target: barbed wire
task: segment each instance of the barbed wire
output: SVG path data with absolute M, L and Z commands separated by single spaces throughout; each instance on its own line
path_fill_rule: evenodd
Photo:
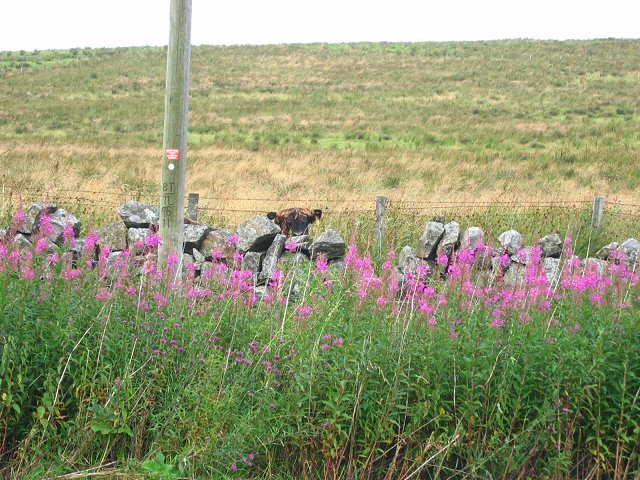
M 591 204 L 592 200 L 580 199 L 570 199 L 558 201 L 496 200 L 471 201 L 467 200 L 411 200 L 389 198 L 387 202 L 387 210 L 391 212 L 421 212 L 455 210 L 459 209 L 482 210 L 518 209 L 523 210 L 549 209 L 560 210 L 573 210 Z M 138 199 L 148 199 L 155 198 L 156 194 L 134 190 L 109 191 L 99 190 L 84 190 L 38 186 L 22 186 L 14 184 L 3 184 L 1 193 L 6 197 L 23 196 L 35 193 L 44 195 L 51 200 L 90 204 L 85 207 L 117 207 L 121 205 L 119 199 L 134 196 Z M 233 206 L 218 205 L 222 202 L 270 202 L 275 205 L 297 202 L 332 204 L 323 209 L 330 214 L 374 214 L 373 199 L 316 199 L 207 197 L 199 197 L 198 209 L 202 211 L 225 213 L 257 213 L 264 212 L 265 208 L 237 208 Z M 605 209 L 626 217 L 635 218 L 640 217 L 640 204 L 614 201 L 605 202 Z M 339 208 L 334 205 L 359 205 L 369 203 L 372 208 Z M 498 210 L 492 214 L 502 214 Z M 507 212 L 503 215 L 509 215 L 514 212 Z M 185 195 L 185 204 L 189 197 Z M 95 195 L 103 198 L 91 197 Z
M 615 211 L 615 215 L 624 216 L 624 217 L 640 219 L 640 212 L 636 213 L 630 213 L 617 211 L 616 213 Z
M 391 209 L 395 211 L 414 212 L 438 210 L 455 210 L 459 208 L 482 210 L 503 209 L 538 210 L 543 209 L 566 210 L 575 210 L 581 207 L 578 205 L 573 205 L 555 204 L 551 205 L 529 204 L 477 204 L 469 203 L 467 204 L 445 205 L 433 205 L 429 207 L 404 207 L 392 206 Z
M 222 197 L 206 197 L 200 196 L 198 200 L 213 201 L 239 201 L 274 202 L 290 202 L 313 203 L 329 202 L 338 203 L 362 203 L 371 202 L 371 199 L 350 199 L 346 200 L 336 199 L 317 199 L 275 198 L 244 198 Z
M 609 202 L 608 205 L 605 201 L 605 209 L 606 207 L 619 206 L 625 206 L 637 208 L 640 208 L 640 204 L 633 204 L 618 202 Z
M 465 206 L 469 204 L 478 205 L 514 205 L 519 204 L 528 206 L 533 205 L 552 206 L 564 204 L 590 204 L 592 199 L 564 199 L 556 201 L 551 201 L 503 200 L 498 199 L 481 201 L 457 200 L 414 200 L 390 197 L 387 201 L 391 203 L 410 203 L 416 205 L 458 205 Z M 42 186 L 22 186 L 15 184 L 6 184 L 2 187 L 18 192 L 41 192 L 51 194 L 58 194 L 63 191 L 77 194 L 110 195 L 121 196 L 126 195 L 134 195 L 144 197 L 160 196 L 158 192 L 142 192 L 136 189 L 125 189 L 118 191 L 108 190 L 86 190 L 59 188 L 49 188 Z M 198 200 L 207 201 L 217 201 L 248 202 L 252 201 L 267 202 L 321 202 L 344 203 L 368 203 L 373 201 L 369 198 L 349 199 L 308 198 L 268 197 L 247 198 L 229 197 L 216 197 L 200 196 Z M 613 201 L 613 205 L 620 205 L 640 207 L 640 205 L 632 204 L 626 204 L 621 202 Z

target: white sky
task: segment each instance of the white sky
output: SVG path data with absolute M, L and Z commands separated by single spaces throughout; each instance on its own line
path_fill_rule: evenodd
M 640 0 L 312 0 L 193 0 L 192 45 L 209 44 L 218 45 L 326 42 L 481 40 L 512 38 L 563 39 L 612 38 L 640 38 Z M 0 50 L 20 50 L 155 45 L 168 44 L 169 0 L 0 0 Z

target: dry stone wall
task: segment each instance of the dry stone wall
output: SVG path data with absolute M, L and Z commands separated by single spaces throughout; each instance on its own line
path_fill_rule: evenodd
M 484 245 L 485 233 L 480 227 L 475 226 L 462 230 L 457 222 L 446 223 L 435 220 L 427 223 L 415 247 L 408 245 L 400 249 L 396 269 L 401 281 L 408 275 L 446 275 L 458 261 L 471 261 L 476 272 L 487 272 L 493 281 L 499 280 L 515 287 L 523 281 L 527 265 L 537 261 L 544 270 L 551 285 L 558 283 L 562 266 L 561 256 L 571 255 L 561 237 L 555 233 L 544 236 L 533 246 L 526 246 L 521 234 L 514 230 L 507 230 L 498 236 L 498 243 L 495 247 Z M 280 227 L 263 215 L 256 215 L 240 224 L 236 231 L 199 224 L 184 224 L 184 251 L 181 260 L 183 269 L 192 269 L 197 274 L 211 268 L 213 262 L 230 263 L 241 260 L 241 268 L 250 272 L 256 285 L 265 285 L 285 262 L 295 265 L 322 257 L 331 264 L 340 266 L 347 250 L 347 244 L 336 230 L 328 229 L 314 239 L 307 235 L 288 238 L 280 232 Z M 14 228 L 0 228 L 0 243 L 13 243 L 20 249 L 34 248 L 51 253 L 58 252 L 65 243 L 72 243 L 71 253 L 77 255 L 87 246 L 86 240 L 79 237 L 82 224 L 73 214 L 51 203 L 33 202 L 26 212 L 17 212 L 14 221 Z M 115 265 L 125 250 L 137 257 L 145 255 L 158 243 L 157 226 L 159 219 L 158 208 L 130 200 L 117 209 L 121 220 L 97 229 L 97 239 L 92 239 L 90 256 L 97 259 L 100 252 L 108 256 L 107 265 Z M 637 269 L 640 258 L 640 242 L 632 237 L 604 246 L 593 258 L 572 259 L 573 264 L 585 269 L 594 269 L 604 273 L 610 264 L 624 262 L 629 270 Z

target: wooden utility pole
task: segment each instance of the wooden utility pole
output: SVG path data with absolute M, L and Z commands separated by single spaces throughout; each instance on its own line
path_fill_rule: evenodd
M 384 240 L 385 218 L 387 202 L 387 197 L 383 196 L 376 196 L 376 207 L 375 214 L 376 216 L 375 225 L 376 240 L 375 247 L 376 245 L 375 252 L 380 257 L 383 253 Z
M 192 0 L 171 0 L 170 15 L 170 35 L 168 47 L 165 104 L 162 171 L 161 178 L 160 219 L 160 234 L 162 243 L 159 249 L 159 259 L 161 266 L 165 266 L 169 255 L 175 255 L 179 266 L 182 260 L 185 186 L 187 151 L 188 96 L 191 49 L 191 22 Z M 179 267 L 174 275 L 179 276 L 182 271 Z

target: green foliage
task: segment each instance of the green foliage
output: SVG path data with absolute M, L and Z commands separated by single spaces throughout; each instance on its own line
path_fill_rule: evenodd
M 179 478 L 180 474 L 179 470 L 171 464 L 165 463 L 165 457 L 162 453 L 158 453 L 153 459 L 146 460 L 142 462 L 142 466 L 152 480 L 173 480 Z
M 171 289 L 165 281 L 147 282 L 132 274 L 127 264 L 117 277 L 100 277 L 99 268 L 72 275 L 63 262 L 49 266 L 42 257 L 32 263 L 39 280 L 24 278 L 4 257 L 0 274 L 0 431 L 4 439 L 0 459 L 8 478 L 36 478 L 113 463 L 122 471 L 142 472 L 155 479 L 202 478 L 324 478 L 406 476 L 424 464 L 420 475 L 493 478 L 505 476 L 582 478 L 595 470 L 605 475 L 638 474 L 640 337 L 637 284 L 613 283 L 603 306 L 584 295 L 563 289 L 550 309 L 532 304 L 526 309 L 507 309 L 500 327 L 491 327 L 498 305 L 477 302 L 469 309 L 469 287 L 454 280 L 431 283 L 426 293 L 438 307 L 432 320 L 407 298 L 393 308 L 393 295 L 380 304 L 377 292 L 366 293 L 363 279 L 377 286 L 376 276 L 360 277 L 355 269 L 318 271 L 311 265 L 286 269 L 279 295 L 286 295 L 293 279 L 304 279 L 304 296 L 252 305 L 250 292 L 227 296 L 223 284 L 201 278 L 194 285 Z M 511 289 L 495 292 L 503 300 L 521 295 Z M 617 308 L 616 292 L 622 292 L 630 305 Z M 389 283 L 391 272 L 382 269 L 380 289 Z

